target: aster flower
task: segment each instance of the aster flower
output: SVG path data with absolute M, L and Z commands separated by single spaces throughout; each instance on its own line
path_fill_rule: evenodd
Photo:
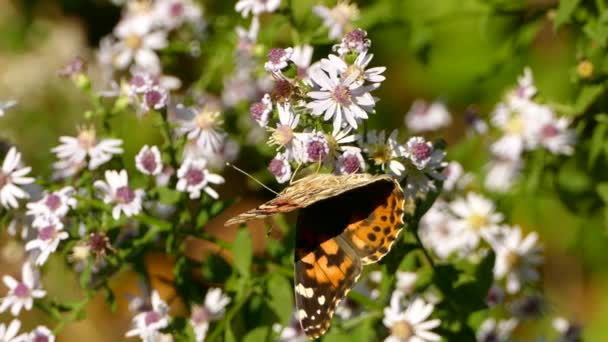
M 136 166 L 137 170 L 146 175 L 157 175 L 161 173 L 163 166 L 160 152 L 157 146 L 152 146 L 144 145 L 138 153 L 135 158 Z
M 280 5 L 281 0 L 239 0 L 235 6 L 235 10 L 241 13 L 244 18 L 248 17 L 250 13 L 255 17 L 265 12 L 274 12 Z
M 405 296 L 411 294 L 414 290 L 415 285 L 418 278 L 417 273 L 413 272 L 404 272 L 398 270 L 396 273 L 397 280 L 395 288 L 395 291 L 399 291 Z
M 0 341 L 5 342 L 20 342 L 23 337 L 21 336 L 16 336 L 21 326 L 21 322 L 17 319 L 13 319 L 8 326 L 4 323 L 0 323 Z
M 120 217 L 122 212 L 128 217 L 139 214 L 142 208 L 142 200 L 145 194 L 142 189 L 133 190 L 128 183 L 128 176 L 126 170 L 117 171 L 113 170 L 107 170 L 105 174 L 106 181 L 98 180 L 94 182 L 94 187 L 99 190 L 103 198 L 104 203 L 110 203 L 114 205 L 112 212 L 112 217 L 117 221 Z
M 476 334 L 477 340 L 479 342 L 507 342 L 512 340 L 511 337 L 512 332 L 516 327 L 518 323 L 516 319 L 512 318 L 507 320 L 502 320 L 498 322 L 493 318 L 487 318 L 481 325 L 478 330 Z
M 398 131 L 394 129 L 388 138 L 385 137 L 386 133 L 382 131 L 371 130 L 367 133 L 365 142 L 360 141 L 359 144 L 368 157 L 373 160 L 374 164 L 381 167 L 383 171 L 388 167 L 388 171 L 393 174 L 399 176 L 405 171 L 405 166 L 398 160 L 401 156 L 402 147 L 398 144 L 397 140 Z
M 204 305 L 197 305 L 193 306 L 190 319 L 190 323 L 193 327 L 195 334 L 195 340 L 198 342 L 204 341 L 209 327 L 209 323 L 221 319 L 225 313 L 225 307 L 230 303 L 231 299 L 223 293 L 221 289 L 217 288 L 213 288 L 208 290 L 204 301 Z
M 269 138 L 269 145 L 277 145 L 277 151 L 281 149 L 285 149 L 285 156 L 289 159 L 293 159 L 300 160 L 303 147 L 301 138 L 301 134 L 293 132 L 298 125 L 300 118 L 300 116 L 292 111 L 290 104 L 286 102 L 282 104 L 277 104 L 277 107 L 279 119 L 276 128 L 270 128 L 269 130 L 271 134 Z
M 533 149 L 538 146 L 542 146 L 554 154 L 572 155 L 573 151 L 573 146 L 576 141 L 576 135 L 574 130 L 569 128 L 571 120 L 567 118 L 556 118 L 552 110 L 547 109 L 542 111 L 537 111 L 535 118 L 534 125 L 528 125 L 528 129 L 525 133 L 526 137 L 526 148 Z
M 445 168 L 443 174 L 445 178 L 443 185 L 443 190 L 448 191 L 452 191 L 456 189 L 463 190 L 472 180 L 472 175 L 464 172 L 462 165 L 456 161 L 450 161 Z
M 339 77 L 337 73 L 338 65 L 334 68 L 329 68 L 329 74 L 325 72 L 322 68 L 312 68 L 309 72 L 312 81 L 320 86 L 319 91 L 312 91 L 306 94 L 314 100 L 305 106 L 311 110 L 313 115 L 319 116 L 323 114 L 323 121 L 333 120 L 333 126 L 334 132 L 339 131 L 345 124 L 355 129 L 358 127 L 357 120 L 368 119 L 367 113 L 374 113 L 375 100 L 370 93 L 376 86 L 363 86 L 359 80 L 360 73 L 357 69 L 344 78 Z
M 32 331 L 26 334 L 21 342 L 55 342 L 55 337 L 50 329 L 44 326 L 38 326 Z
M 75 192 L 73 187 L 68 186 L 56 191 L 46 193 L 39 201 L 30 203 L 27 204 L 27 215 L 35 216 L 35 221 L 40 219 L 42 217 L 54 216 L 59 217 L 64 217 L 70 209 L 74 209 L 77 205 L 77 201 L 73 196 Z M 40 225 L 33 223 L 35 227 Z
M 367 54 L 367 52 L 360 53 L 352 64 L 348 64 L 341 58 L 335 55 L 330 54 L 327 59 L 321 59 L 321 68 L 331 73 L 332 71 L 338 74 L 343 78 L 347 78 L 356 73 L 357 77 L 356 82 L 362 84 L 366 81 L 373 83 L 381 83 L 386 79 L 382 74 L 386 69 L 386 67 L 375 67 L 368 69 L 366 69 L 373 57 L 373 54 Z
M 274 175 L 278 183 L 282 184 L 290 180 L 292 174 L 292 170 L 290 165 L 285 154 L 279 153 L 273 158 L 268 167 L 269 172 Z
M 191 199 L 199 198 L 202 190 L 216 200 L 219 196 L 217 192 L 208 185 L 211 184 L 223 184 L 225 181 L 223 177 L 219 175 L 211 173 L 207 168 L 207 160 L 200 158 L 194 159 L 190 158 L 186 158 L 177 172 L 178 180 L 176 187 L 177 190 L 183 192 L 188 192 Z
M 460 230 L 463 237 L 467 240 L 469 248 L 473 249 L 478 246 L 479 240 L 483 231 L 487 231 L 496 227 L 501 222 L 503 218 L 502 214 L 495 212 L 495 205 L 491 200 L 487 199 L 482 196 L 470 191 L 465 198 L 459 198 L 450 203 L 449 208 L 455 216 L 455 219 L 452 223 L 455 229 Z
M 112 46 L 116 54 L 113 60 L 113 65 L 120 69 L 126 69 L 134 60 L 136 65 L 155 74 L 160 72 L 161 67 L 159 58 L 155 51 L 165 48 L 168 44 L 165 30 L 153 30 L 153 21 L 151 16 L 137 15 L 123 19 L 114 29 L 114 35 L 120 40 Z
M 293 48 L 289 47 L 284 49 L 280 48 L 273 48 L 269 51 L 267 56 L 268 60 L 264 65 L 265 70 L 272 72 L 277 73 L 288 66 L 288 63 L 292 56 L 293 52 Z
M 558 342 L 577 342 L 581 341 L 582 329 L 582 325 L 569 321 L 562 317 L 558 317 L 552 320 L 552 326 L 560 335 Z
M 158 110 L 163 108 L 167 105 L 168 101 L 168 91 L 163 87 L 158 85 L 154 85 L 144 91 L 143 96 L 143 100 L 141 104 L 140 108 L 143 113 L 148 112 L 152 110 Z
M 0 203 L 5 208 L 18 208 L 19 206 L 17 200 L 27 198 L 29 197 L 28 193 L 19 187 L 19 185 L 26 185 L 34 182 L 34 178 L 30 177 L 24 177 L 31 171 L 31 167 L 21 167 L 21 153 L 19 153 L 15 147 L 11 147 L 4 158 L 0 172 Z
M 50 150 L 57 155 L 61 162 L 54 165 L 55 168 L 60 170 L 86 162 L 89 156 L 88 165 L 89 169 L 93 170 L 110 160 L 114 154 L 121 154 L 123 151 L 122 146 L 122 140 L 118 139 L 106 139 L 98 140 L 96 136 L 96 132 L 94 127 L 86 128 L 79 128 L 78 137 L 61 136 L 59 140 L 62 144 Z
M 260 127 L 267 127 L 270 113 L 272 112 L 272 102 L 269 94 L 265 94 L 260 102 L 254 103 L 250 107 L 250 113 L 252 118 L 257 122 Z
M 329 34 L 328 32 L 329 39 L 336 40 L 341 38 L 344 34 L 344 32 L 348 31 L 352 24 L 352 21 L 358 19 L 359 11 L 356 4 L 350 4 L 346 1 L 338 1 L 335 7 L 331 8 L 321 5 L 317 5 L 313 7 L 313 12 L 323 20 L 323 25 L 329 29 Z
M 396 342 L 407 341 L 411 342 L 440 341 L 441 337 L 430 330 L 439 326 L 441 322 L 439 319 L 434 319 L 428 320 L 434 309 L 434 305 L 426 302 L 421 298 L 416 298 L 409 302 L 407 307 L 404 312 L 401 303 L 403 295 L 401 292 L 395 291 L 391 297 L 390 306 L 384 309 L 384 317 L 383 322 L 386 327 L 390 329 L 391 333 L 384 341 L 387 342 Z
M 488 190 L 496 192 L 506 192 L 512 187 L 518 177 L 523 166 L 523 163 L 521 159 L 512 160 L 505 158 L 496 157 L 486 166 L 488 170 L 485 177 L 484 185 Z
M 168 314 L 169 308 L 165 302 L 160 297 L 157 291 L 153 290 L 151 297 L 151 303 L 152 307 L 149 309 L 141 312 L 134 316 L 132 320 L 132 328 L 124 335 L 127 337 L 139 336 L 144 342 L 153 342 L 157 341 L 161 334 L 159 331 L 169 325 L 170 317 Z
M 332 49 L 337 52 L 341 56 L 350 53 L 362 54 L 366 53 L 371 45 L 371 41 L 367 37 L 367 32 L 359 28 L 351 31 L 345 35 L 342 39 L 341 43 L 334 45 Z
M 486 238 L 496 253 L 496 259 L 494 267 L 494 275 L 495 279 L 501 279 L 506 278 L 506 288 L 507 292 L 512 294 L 519 291 L 523 283 L 534 282 L 540 278 L 536 267 L 542 263 L 541 248 L 536 245 L 538 238 L 537 233 L 533 232 L 522 238 L 521 228 L 518 225 L 512 228 L 506 227 L 500 228 L 500 236 L 493 235 L 491 231 L 484 234 Z
M 179 126 L 177 129 L 178 134 L 187 136 L 188 140 L 196 140 L 198 146 L 204 150 L 213 151 L 219 149 L 225 137 L 225 133 L 221 130 L 220 126 L 224 123 L 220 112 L 214 111 L 207 108 L 200 110 L 196 108 L 187 108 L 180 104 L 175 109 Z
M 51 216 L 40 222 L 40 225 L 37 230 L 38 234 L 37 238 L 30 241 L 25 245 L 26 252 L 27 251 L 37 250 L 37 254 L 35 257 L 35 265 L 43 265 L 51 254 L 55 252 L 60 242 L 68 238 L 69 234 L 63 230 L 63 224 L 57 217 Z
M 302 156 L 302 160 L 305 162 L 317 163 L 321 163 L 325 161 L 329 153 L 329 146 L 327 140 L 322 132 L 314 131 L 313 132 L 304 134 L 302 139 L 303 143 Z
M 43 298 L 47 292 L 39 288 L 39 279 L 36 271 L 29 262 L 25 262 L 22 267 L 22 280 L 18 281 L 12 277 L 8 275 L 3 276 L 3 282 L 9 288 L 8 295 L 0 300 L 0 312 L 4 312 L 10 307 L 12 316 L 18 316 L 22 309 L 31 310 L 35 298 Z
M 409 130 L 413 132 L 433 131 L 450 125 L 452 120 L 451 116 L 446 107 L 442 102 L 434 102 L 429 104 L 422 100 L 416 100 L 405 117 L 405 123 Z
M 17 101 L 13 100 L 7 100 L 9 101 L 0 102 L 0 117 L 4 116 L 7 110 L 17 105 Z
M 191 23 L 193 24 L 200 23 L 202 19 L 202 10 L 200 6 L 191 0 L 157 0 L 154 5 L 153 14 L 157 23 L 169 29 L 174 29 L 179 27 L 185 23 Z
M 362 155 L 360 149 L 356 147 L 346 146 L 343 152 L 336 161 L 335 167 L 334 169 L 337 174 L 347 174 L 360 173 L 365 172 L 366 165 Z
M 448 211 L 448 204 L 442 200 L 437 200 L 429 210 L 424 215 L 421 219 L 418 231 L 420 235 L 421 240 L 425 247 L 430 249 L 441 259 L 446 259 L 454 254 L 461 255 L 466 244 L 466 237 L 462 232 L 462 228 L 451 224 L 456 218 Z

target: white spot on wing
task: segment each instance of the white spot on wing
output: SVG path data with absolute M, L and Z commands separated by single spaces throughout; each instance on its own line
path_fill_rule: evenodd
M 307 317 L 308 317 L 306 311 L 305 311 L 301 309 L 298 312 L 298 318 L 301 320 Z
M 295 288 L 296 293 L 297 293 L 307 298 L 311 298 L 313 296 L 314 292 L 313 288 L 306 288 L 302 283 L 298 283 Z
M 323 296 L 318 297 L 318 302 L 320 305 L 324 305 L 325 303 L 325 296 L 321 295 Z

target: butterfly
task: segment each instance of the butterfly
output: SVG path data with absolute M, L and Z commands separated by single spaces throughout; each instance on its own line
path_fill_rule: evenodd
M 273 199 L 255 208 L 226 221 L 225 225 L 240 224 L 252 219 L 260 219 L 279 213 L 285 213 L 300 209 L 296 225 L 295 274 L 294 280 L 296 305 L 296 315 L 305 334 L 312 339 L 320 337 L 329 329 L 334 311 L 340 302 L 352 288 L 360 276 L 364 265 L 377 262 L 389 252 L 404 225 L 404 193 L 399 183 L 389 175 L 354 174 L 348 175 L 315 174 L 304 177 L 285 189 Z

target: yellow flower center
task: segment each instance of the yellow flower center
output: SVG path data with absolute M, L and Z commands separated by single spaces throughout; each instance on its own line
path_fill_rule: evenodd
M 286 145 L 290 143 L 293 139 L 294 135 L 293 131 L 291 127 L 287 125 L 280 125 L 275 129 L 269 129 L 272 133 L 270 139 L 270 145 L 277 145 L 281 147 Z
M 125 38 L 125 44 L 132 50 L 138 50 L 141 46 L 143 41 L 140 35 L 132 34 Z
M 408 322 L 404 320 L 402 321 L 396 322 L 391 329 L 391 334 L 396 337 L 400 339 L 402 341 L 406 341 L 413 336 L 414 331 L 412 325 Z
M 96 136 L 96 132 L 93 126 L 89 128 L 80 128 L 79 131 L 77 138 L 79 145 L 84 149 L 88 151 L 89 150 L 97 145 Z
M 508 133 L 515 134 L 519 134 L 523 132 L 524 124 L 523 119 L 522 121 L 521 115 L 517 114 L 514 114 L 507 122 L 505 127 L 505 131 Z
M 469 215 L 467 219 L 467 220 L 471 227 L 475 230 L 479 230 L 485 226 L 487 225 L 487 218 L 485 215 L 481 215 L 476 213 L 472 213 L 474 214 Z
M 519 254 L 513 251 L 510 251 L 506 256 L 506 261 L 509 269 L 512 270 L 518 267 L 519 263 L 521 262 L 521 258 Z
M 356 4 L 350 4 L 347 2 L 339 2 L 331 11 L 331 15 L 340 25 L 344 27 L 350 24 L 350 22 L 358 17 L 359 11 Z
M 200 112 L 199 112 L 195 118 L 195 122 L 198 127 L 202 130 L 207 130 L 212 128 L 217 125 L 221 124 L 220 117 L 220 112 L 212 112 L 204 109 Z
M 379 145 L 374 145 L 371 149 L 371 154 L 370 152 L 371 157 L 374 161 L 375 165 L 382 165 L 386 163 L 390 160 L 390 152 L 388 148 L 385 144 L 377 144 Z

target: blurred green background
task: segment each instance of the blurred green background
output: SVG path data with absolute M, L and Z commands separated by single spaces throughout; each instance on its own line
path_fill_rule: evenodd
M 571 76 L 577 62 L 577 33 L 565 26 L 556 33 L 551 16 L 558 1 L 465 1 L 448 0 L 405 1 L 359 1 L 362 15 L 359 24 L 366 29 L 372 41 L 373 66 L 387 66 L 386 80 L 375 94 L 381 100 L 371 121 L 372 126 L 405 129 L 403 118 L 415 99 L 443 99 L 453 115 L 454 125 L 431 136 L 444 138 L 448 143 L 448 158 L 460 161 L 468 171 L 480 173 L 488 160 L 487 141 L 466 136 L 463 113 L 472 104 L 485 120 L 507 88 L 513 86 L 526 65 L 531 67 L 542 98 L 548 103 L 571 104 L 577 92 Z M 0 101 L 15 99 L 20 103 L 0 119 L 0 139 L 16 144 L 37 175 L 49 176 L 54 158 L 49 149 L 57 144 L 60 135 L 75 135 L 76 126 L 83 123 L 82 113 L 90 107 L 84 95 L 75 90 L 73 84 L 57 77 L 57 71 L 77 54 L 93 62 L 95 48 L 100 38 L 110 32 L 120 17 L 120 10 L 105 0 L 0 0 Z M 585 325 L 584 339 L 591 341 L 608 341 L 608 253 L 604 214 L 596 205 L 581 211 L 573 202 L 578 198 L 560 194 L 551 186 L 544 186 L 530 191 L 522 191 L 494 198 L 512 223 L 540 233 L 546 252 L 543 286 L 548 297 L 548 312 L 576 319 Z M 111 315 L 101 296 L 90 306 L 88 319 L 65 328 L 61 340 L 71 341 L 86 337 L 90 342 L 122 339 L 130 318 L 124 298 L 119 298 L 119 314 Z M 141 145 L 159 139 L 150 122 L 140 122 L 134 115 L 114 121 L 125 140 L 126 158 L 131 158 Z M 60 298 L 72 298 L 78 292 L 76 282 L 67 267 L 55 259 L 45 276 L 45 285 L 49 293 Z M 21 248 L 4 236 L 0 242 L 0 268 L 4 273 L 19 274 Z M 232 12 L 233 2 L 205 1 L 203 5 L 211 27 L 223 19 L 245 23 Z M 309 14 L 310 7 L 315 1 L 291 1 L 295 23 L 320 23 L 319 19 Z M 563 161 L 570 173 L 555 176 L 586 179 L 575 155 L 571 161 Z M 137 289 L 132 278 L 116 279 L 116 286 L 135 293 Z M 30 312 L 24 315 L 26 327 L 45 321 L 40 314 Z M 160 258 L 152 264 L 161 272 L 166 267 Z M 316 58 L 329 52 L 329 42 L 324 50 L 315 51 Z M 547 173 L 543 184 L 552 182 L 553 174 Z M 288 45 L 291 37 L 280 37 Z M 189 70 L 177 70 L 177 74 L 187 74 Z M 7 321 L 9 316 L 0 316 L 0 320 Z

